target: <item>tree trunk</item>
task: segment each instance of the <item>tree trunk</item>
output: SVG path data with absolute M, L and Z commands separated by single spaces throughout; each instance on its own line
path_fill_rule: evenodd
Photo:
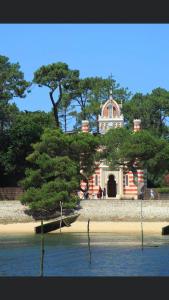
M 64 111 L 64 130 L 66 133 L 67 129 L 67 121 L 66 108 Z
M 99 133 L 99 127 L 98 114 L 96 117 L 96 123 L 97 133 Z
M 54 106 L 54 115 L 56 123 L 56 126 L 59 128 L 60 127 L 58 113 L 58 108 L 56 104 Z
M 60 101 L 61 97 L 58 101 L 58 102 L 55 103 L 53 96 L 53 91 L 52 91 L 49 93 L 51 101 L 53 106 L 54 112 L 54 117 L 56 122 L 56 126 L 59 128 L 60 127 L 58 113 L 58 106 L 61 100 Z

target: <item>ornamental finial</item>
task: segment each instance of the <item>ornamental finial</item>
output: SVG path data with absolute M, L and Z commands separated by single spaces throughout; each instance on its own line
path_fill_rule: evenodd
M 110 94 L 109 99 L 113 100 L 111 99 L 113 99 L 112 94 L 112 87 L 109 92 Z

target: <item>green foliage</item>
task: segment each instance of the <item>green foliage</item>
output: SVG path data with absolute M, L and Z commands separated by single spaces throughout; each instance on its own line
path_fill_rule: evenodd
M 39 154 L 35 160 L 33 158 L 33 162 L 38 169 L 35 171 L 29 170 L 23 186 L 28 190 L 24 194 L 22 198 L 22 203 L 30 204 L 30 208 L 35 210 L 38 209 L 55 209 L 59 208 L 59 202 L 62 201 L 65 208 L 65 203 L 69 202 L 74 203 L 77 197 L 73 192 L 77 189 L 78 183 L 76 177 L 77 172 L 76 165 L 67 157 L 53 158 L 45 156 L 45 161 L 42 153 L 42 155 Z M 38 173 L 38 179 L 36 179 L 36 183 L 34 182 L 35 174 Z M 29 160 L 32 161 L 32 156 Z
M 72 99 L 72 94 L 66 93 L 64 93 L 62 97 L 62 101 L 60 103 L 58 108 L 59 112 L 59 118 L 61 126 L 61 128 L 65 131 L 63 132 L 67 132 L 68 127 L 69 123 L 69 121 L 73 118 L 71 114 L 72 112 L 72 105 L 71 107 Z
M 58 129 L 46 129 L 39 142 L 33 145 L 34 151 L 27 157 L 27 161 L 31 164 L 30 168 L 26 170 L 26 177 L 21 183 L 25 190 L 25 192 L 21 200 L 23 204 L 28 204 L 32 210 L 43 210 L 58 209 L 60 201 L 62 201 L 65 207 L 74 207 L 78 199 L 77 191 L 80 187 L 80 181 L 82 178 L 88 180 L 89 176 L 93 173 L 95 160 L 95 153 L 99 143 L 98 138 L 86 133 L 66 134 Z
M 160 188 L 156 188 L 156 191 L 159 193 L 169 193 L 169 187 L 164 187 Z
M 169 93 L 167 90 L 160 88 L 156 88 L 149 94 L 144 95 L 140 93 L 135 94 L 130 101 L 125 101 L 123 108 L 123 112 L 129 128 L 133 128 L 133 119 L 141 119 L 142 123 L 142 128 L 148 130 L 154 134 L 159 136 L 168 137 L 168 128 L 166 124 L 167 118 L 169 115 Z
M 25 172 L 25 168 L 29 166 L 28 162 L 25 159 L 32 150 L 31 144 L 36 142 L 40 139 L 40 135 L 41 135 L 45 127 L 53 127 L 54 125 L 51 115 L 44 112 L 20 112 L 15 109 L 15 106 L 8 104 L 8 109 L 10 113 L 10 118 L 6 122 L 3 131 L 0 136 L 0 172 L 1 186 L 16 186 L 19 179 L 23 178 Z M 4 108 L 6 109 L 6 103 Z M 18 112 L 15 114 L 16 111 Z
M 15 119 L 16 116 L 19 112 L 19 110 L 15 104 L 9 104 L 7 100 L 1 100 L 0 103 L 0 135 L 4 134 L 4 131 L 9 129 L 11 125 Z
M 111 167 L 112 166 L 117 168 L 122 165 L 126 170 L 132 170 L 133 166 L 137 169 L 148 169 L 148 176 L 153 173 L 154 179 L 160 178 L 164 175 L 166 171 L 169 171 L 169 143 L 163 138 L 153 135 L 147 130 L 143 130 L 135 133 L 125 128 L 120 128 L 116 129 L 111 129 L 102 137 L 102 143 L 106 149 L 101 153 L 101 157 L 107 160 Z
M 9 58 L 4 56 L 0 55 L 0 101 L 8 101 L 14 98 L 14 97 L 18 97 L 22 98 L 25 97 L 25 93 L 26 89 L 30 86 L 30 83 L 25 80 L 23 72 L 20 71 L 20 67 L 19 63 L 11 63 L 9 62 Z
M 49 90 L 49 94 L 50 98 L 53 108 L 54 115 L 56 123 L 56 126 L 59 127 L 59 118 L 58 114 L 59 106 L 61 106 L 61 102 L 63 101 L 63 97 L 65 93 L 69 95 L 70 98 L 72 98 L 74 93 L 75 93 L 77 85 L 79 78 L 79 71 L 77 70 L 71 70 L 66 63 L 58 62 L 59 63 L 48 64 L 50 65 L 40 67 L 34 74 L 33 82 L 37 84 L 38 84 L 39 87 L 47 87 Z

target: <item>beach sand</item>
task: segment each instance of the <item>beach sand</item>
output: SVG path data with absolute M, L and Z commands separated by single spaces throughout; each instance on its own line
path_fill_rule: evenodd
M 140 222 L 101 222 L 91 221 L 90 224 L 90 232 L 93 233 L 128 233 L 139 234 L 141 230 L 141 227 Z M 34 227 L 40 225 L 40 224 L 39 220 L 38 222 L 17 223 L 5 224 L 0 224 L 0 234 L 19 234 L 34 233 Z M 144 234 L 161 234 L 162 228 L 163 227 L 167 225 L 169 225 L 169 222 L 143 222 L 143 226 Z M 83 233 L 87 232 L 87 220 L 86 222 L 82 221 L 76 221 L 69 227 L 63 227 L 62 230 L 63 233 Z M 61 232 L 58 230 L 51 232 L 51 234 Z

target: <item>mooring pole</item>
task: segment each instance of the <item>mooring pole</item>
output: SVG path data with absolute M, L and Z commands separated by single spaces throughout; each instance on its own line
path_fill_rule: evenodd
M 44 251 L 45 253 L 44 246 L 44 239 L 43 224 L 43 220 L 41 220 L 41 255 L 40 270 L 40 276 L 43 277 L 43 273 L 45 272 L 43 272 L 44 268 Z
M 141 247 L 143 252 L 144 244 L 144 237 L 143 228 L 143 224 L 142 219 L 143 221 L 142 210 L 142 201 L 143 201 L 141 198 Z
M 89 256 L 89 262 L 91 265 L 91 254 L 90 241 L 90 229 L 89 225 L 90 223 L 90 219 L 88 219 L 87 229 L 88 237 L 88 242 Z
M 61 212 L 60 225 L 60 232 L 61 234 L 61 230 L 62 220 L 62 210 L 63 202 L 60 201 L 60 208 Z

